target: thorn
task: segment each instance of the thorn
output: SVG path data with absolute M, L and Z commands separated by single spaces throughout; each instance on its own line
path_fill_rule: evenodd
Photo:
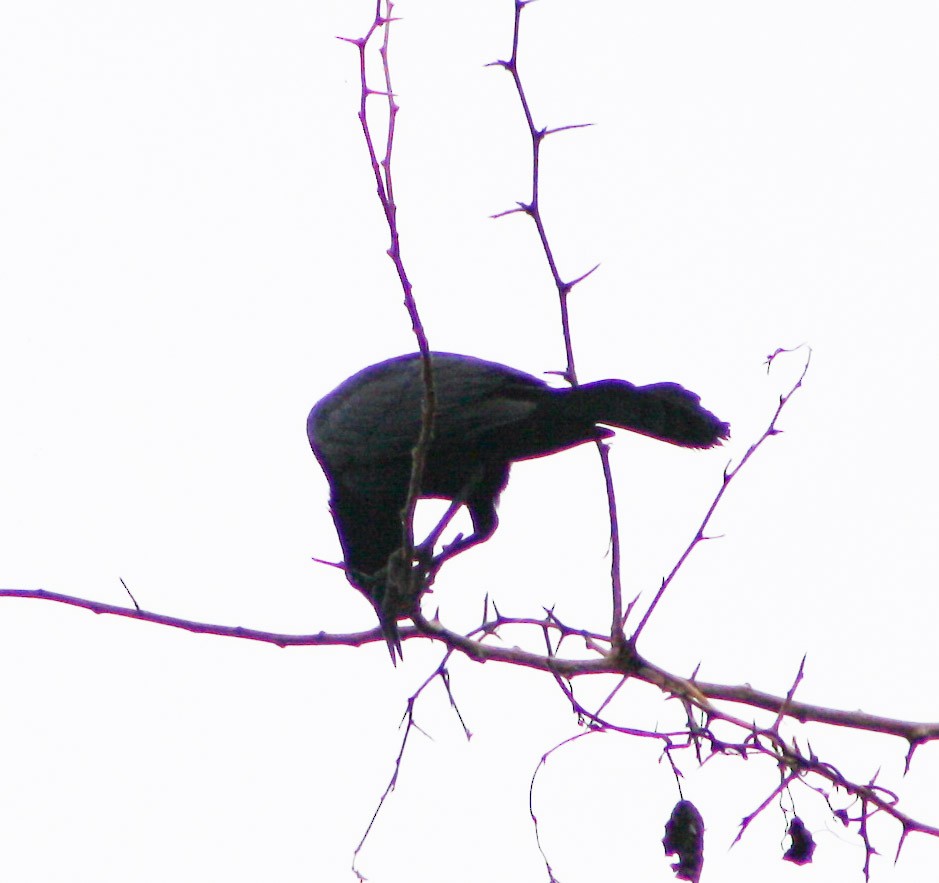
M 364 48 L 366 42 L 364 38 L 351 38 L 337 35 L 336 38 L 338 40 L 350 43 L 358 47 L 360 50 Z
M 592 127 L 597 124 L 593 123 L 583 123 L 581 124 L 570 124 L 553 128 L 543 129 L 540 133 L 542 137 L 559 133 L 570 130 Z
M 519 204 L 519 207 L 514 208 L 510 209 L 491 215 L 489 219 L 497 219 L 513 214 L 523 212 L 530 213 L 527 209 Z
M 580 276 L 569 282 L 564 284 L 564 287 L 569 291 L 575 286 L 590 276 L 600 267 L 600 263 L 597 263 L 589 270 Z
M 133 594 L 132 594 L 123 578 L 119 577 L 120 582 L 130 598 L 134 605 L 137 611 L 140 611 L 141 609 Z

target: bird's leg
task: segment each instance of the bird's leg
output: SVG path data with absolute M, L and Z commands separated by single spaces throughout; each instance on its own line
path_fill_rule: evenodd
M 495 528 L 494 523 L 491 529 L 487 530 L 488 524 L 486 516 L 478 514 L 488 506 L 490 501 L 485 501 L 481 504 L 472 497 L 485 473 L 480 465 L 474 472 L 471 479 L 464 486 L 460 494 L 453 498 L 446 512 L 435 527 L 417 549 L 418 560 L 426 564 L 433 562 L 437 565 L 433 569 L 434 574 L 446 559 L 488 537 Z M 458 511 L 464 504 L 470 510 L 474 531 L 470 537 L 466 538 L 460 533 L 448 544 L 444 546 L 440 556 L 433 558 L 433 550 L 443 533 Z
M 379 616 L 394 660 L 396 649 L 399 656 L 401 652 L 395 624 L 398 618 L 409 615 L 432 583 L 438 568 L 434 566 L 433 550 L 440 537 L 463 503 L 457 500 L 452 502 L 439 522 L 419 546 L 415 547 L 412 561 L 405 561 L 401 547 L 391 554 L 383 571 L 384 590 L 379 612 Z
M 433 559 L 432 573 L 436 573 L 447 560 L 488 539 L 494 533 L 499 523 L 494 500 L 487 495 L 479 497 L 469 497 L 466 501 L 466 505 L 471 517 L 474 530 L 469 536 L 465 537 L 458 535 L 451 543 L 444 547 L 441 553 Z
M 457 499 L 452 502 L 443 516 L 435 527 L 415 551 L 419 561 L 432 559 L 434 547 L 440 538 L 444 531 L 463 504 L 462 499 Z
M 493 471 L 480 462 L 462 489 L 459 495 L 453 498 L 447 511 L 439 523 L 419 548 L 419 568 L 426 586 L 431 585 L 443 564 L 460 553 L 488 539 L 499 525 L 496 507 L 499 493 L 508 479 L 508 467 Z M 444 546 L 440 554 L 432 557 L 434 546 L 460 507 L 465 505 L 470 515 L 474 531 L 468 536 L 458 535 L 448 544 Z

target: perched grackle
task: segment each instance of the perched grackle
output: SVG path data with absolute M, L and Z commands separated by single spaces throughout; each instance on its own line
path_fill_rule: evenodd
M 432 353 L 436 405 L 432 441 L 427 452 L 419 496 L 446 499 L 467 506 L 474 532 L 449 545 L 433 564 L 490 538 L 497 526 L 496 504 L 507 483 L 512 462 L 546 455 L 613 435 L 605 423 L 688 448 L 709 448 L 729 436 L 729 427 L 700 405 L 698 396 L 671 382 L 638 387 L 621 380 L 604 380 L 569 388 L 552 388 L 538 378 L 506 366 L 464 355 Z M 406 503 L 412 467 L 412 455 L 421 429 L 424 386 L 420 354 L 410 354 L 372 365 L 353 375 L 314 406 L 306 423 L 310 444 L 328 479 L 332 514 L 343 550 L 347 579 L 373 603 L 394 658 L 401 650 L 395 621 L 407 615 L 417 597 L 400 588 L 388 561 L 402 544 L 402 511 Z M 411 575 L 412 562 L 407 561 L 403 573 Z

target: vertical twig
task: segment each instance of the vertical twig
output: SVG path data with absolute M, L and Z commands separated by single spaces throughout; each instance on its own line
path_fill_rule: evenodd
M 541 128 L 536 126 L 518 66 L 521 17 L 522 11 L 532 0 L 515 0 L 512 47 L 509 59 L 492 62 L 490 66 L 498 66 L 508 71 L 512 77 L 527 125 L 532 146 L 531 173 L 531 194 L 528 202 L 518 202 L 517 207 L 493 216 L 500 217 L 522 211 L 533 219 L 557 291 L 566 364 L 563 376 L 574 387 L 578 383 L 570 325 L 569 296 L 574 287 L 594 272 L 599 264 L 573 280 L 565 281 L 559 272 L 542 214 L 540 200 L 540 170 L 541 148 L 546 136 L 573 129 L 582 128 L 593 124 L 579 124 L 550 128 Z M 614 653 L 620 651 L 624 644 L 621 575 L 621 554 L 616 501 L 608 447 L 601 442 L 597 442 L 607 496 L 610 525 L 611 551 L 611 590 L 612 598 L 611 639 Z
M 532 147 L 531 180 L 531 196 L 529 202 L 517 202 L 517 208 L 496 214 L 494 218 L 521 211 L 529 215 L 535 224 L 552 277 L 558 290 L 560 314 L 566 359 L 565 377 L 571 385 L 577 385 L 577 378 L 569 318 L 568 297 L 574 287 L 597 269 L 599 264 L 572 281 L 564 281 L 559 272 L 540 209 L 540 160 L 542 143 L 547 136 L 563 131 L 586 127 L 593 124 L 573 124 L 550 129 L 536 127 L 530 106 L 518 68 L 518 53 L 522 10 L 534 0 L 515 0 L 512 49 L 510 59 L 493 61 L 490 66 L 503 67 L 512 76 L 529 131 Z
M 358 118 L 362 128 L 376 184 L 378 197 L 384 213 L 390 236 L 390 244 L 387 252 L 395 267 L 404 296 L 404 302 L 421 356 L 423 389 L 421 427 L 412 455 L 412 467 L 405 505 L 401 511 L 402 539 L 399 561 L 405 568 L 406 585 L 402 587 L 407 596 L 404 600 L 410 603 L 416 593 L 410 583 L 413 573 L 414 542 L 413 523 L 428 451 L 433 437 L 436 408 L 436 398 L 430 347 L 402 256 L 392 170 L 392 159 L 396 120 L 399 110 L 392 84 L 389 50 L 393 7 L 391 0 L 377 0 L 374 18 L 364 38 L 339 38 L 358 47 L 361 86 Z M 384 96 L 387 101 L 387 126 L 383 158 L 379 160 L 368 118 L 367 99 L 372 95 Z M 385 88 L 379 92 L 368 87 L 366 60 L 368 44 L 379 29 L 383 34 L 380 49 Z M 399 610 L 398 590 L 391 585 L 386 593 L 387 614 L 393 622 L 385 624 L 393 641 L 395 631 L 393 621 Z M 400 655 L 400 642 L 396 648 Z

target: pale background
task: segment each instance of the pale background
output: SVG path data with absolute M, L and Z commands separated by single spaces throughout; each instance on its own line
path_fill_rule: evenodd
M 727 464 L 756 439 L 801 366 L 800 355 L 780 362 L 768 379 L 761 362 L 776 346 L 813 345 L 813 367 L 772 440 L 732 490 L 712 529 L 724 537 L 700 548 L 646 630 L 642 651 L 668 669 L 785 693 L 804 653 L 809 655 L 801 699 L 909 718 L 936 720 L 935 546 L 939 476 L 934 455 L 937 311 L 939 14 L 932 3 L 541 3 L 526 10 L 521 64 L 539 124 L 596 123 L 545 144 L 543 206 L 564 275 L 603 265 L 571 298 L 580 377 L 683 382 L 734 427 L 729 446 L 697 455 L 621 434 L 612 457 L 620 494 L 627 593 L 649 597 L 693 532 Z M 339 556 L 322 476 L 306 444 L 304 418 L 314 401 L 362 365 L 414 349 L 357 123 L 357 56 L 334 36 L 363 34 L 374 8 L 370 2 L 63 2 L 5 4 L 0 13 L 0 586 L 48 589 L 123 605 L 122 576 L 144 608 L 176 616 L 293 633 L 370 628 L 372 611 L 340 575 L 309 560 Z M 393 671 L 384 647 L 288 649 L 190 634 L 36 601 L 1 599 L 2 745 L 0 876 L 14 881 L 351 880 L 351 853 L 391 772 L 405 700 L 440 658 L 439 648 L 408 644 L 406 664 Z M 528 195 L 528 145 L 508 74 L 482 65 L 509 52 L 512 6 L 505 0 L 465 5 L 401 2 L 392 55 L 402 110 L 396 156 L 402 244 L 432 345 L 539 372 L 564 367 L 555 297 L 529 220 L 487 218 Z M 474 738 L 467 744 L 439 686 L 428 692 L 418 718 L 433 741 L 414 733 L 400 782 L 360 860 L 372 881 L 544 881 L 528 813 L 528 781 L 541 753 L 579 729 L 547 676 L 457 660 L 452 684 Z M 595 452 L 587 448 L 516 468 L 494 540 L 446 567 L 434 593 L 448 624 L 472 627 L 487 591 L 509 614 L 534 615 L 552 603 L 565 620 L 596 629 L 607 623 L 605 502 Z M 535 788 L 545 846 L 561 881 L 673 880 L 658 840 L 677 791 L 654 743 L 601 734 L 555 754 Z M 815 865 L 800 869 L 779 861 L 783 816 L 771 808 L 732 851 L 735 826 L 779 781 L 770 763 L 717 759 L 698 772 L 687 754 L 685 789 L 709 825 L 704 881 L 860 879 L 862 850 L 808 790 L 795 790 L 797 807 L 820 844 Z M 912 815 L 938 823 L 936 747 L 924 748 L 904 781 L 899 741 L 811 727 L 799 736 L 849 776 L 899 788 Z M 875 880 L 919 880 L 936 866 L 939 842 L 913 836 L 894 869 L 897 824 L 877 821 Z M 638 684 L 626 690 L 617 716 L 634 727 L 678 726 L 680 707 Z

